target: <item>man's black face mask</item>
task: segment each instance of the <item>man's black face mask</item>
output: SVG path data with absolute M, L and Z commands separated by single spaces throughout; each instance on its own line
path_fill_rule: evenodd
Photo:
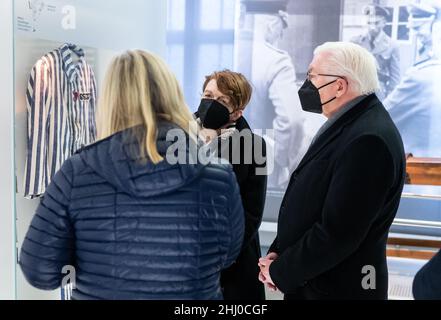
M 216 100 L 212 99 L 202 99 L 199 107 L 197 112 L 197 116 L 199 117 L 204 128 L 217 130 L 227 125 L 230 121 L 230 113 L 228 109 L 222 104 Z
M 314 86 L 314 85 L 308 78 L 306 80 L 298 92 L 298 93 L 303 111 L 322 114 L 323 112 L 323 106 L 331 102 L 338 97 L 335 97 L 331 99 L 324 103 L 322 103 L 320 97 L 319 90 L 337 81 L 337 79 L 330 82 L 318 88 Z M 344 79 L 342 76 L 319 74 L 317 75 L 338 77 L 339 78 Z

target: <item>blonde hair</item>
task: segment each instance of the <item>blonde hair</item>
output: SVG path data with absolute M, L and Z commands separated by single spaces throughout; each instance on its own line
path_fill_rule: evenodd
M 374 56 L 368 51 L 359 45 L 348 42 L 327 42 L 315 48 L 314 55 L 325 53 L 327 54 L 324 73 L 335 74 L 347 78 L 348 82 L 350 83 L 351 91 L 357 94 L 363 95 L 372 93 L 380 89 L 377 70 L 377 63 Z
M 196 136 L 192 130 L 197 127 L 191 124 L 194 120 L 185 102 L 182 91 L 175 77 L 162 59 L 151 53 L 139 50 L 126 52 L 114 58 L 107 72 L 102 94 L 100 95 L 97 116 L 98 139 L 103 139 L 126 129 L 141 125 L 144 129 L 140 143 L 141 156 L 150 158 L 152 162 L 156 164 L 164 160 L 157 150 L 157 133 L 159 120 L 165 120 L 177 125 L 191 136 Z

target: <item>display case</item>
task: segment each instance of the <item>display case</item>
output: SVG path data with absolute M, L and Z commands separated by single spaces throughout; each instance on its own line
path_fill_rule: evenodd
M 0 300 L 5 299 L 15 299 L 16 295 L 15 284 L 16 256 L 15 233 L 15 211 L 14 209 L 15 199 L 14 155 L 14 101 L 13 64 L 13 1 L 0 1 L 0 42 L 1 46 L 0 55 L 0 98 L 2 105 L 0 112 L 0 144 L 2 148 L 2 155 L 0 158 L 0 174 L 2 178 L 0 185 L 0 201 L 1 205 L 0 224 Z
M 106 69 L 113 56 L 127 49 L 142 49 L 151 51 L 166 59 L 166 37 L 167 1 L 144 0 L 120 1 L 116 0 L 96 1 L 79 0 L 75 1 L 63 0 L 4 0 L 0 5 L 2 32 L 0 38 L 2 44 L 1 61 L 2 106 L 0 121 L 2 148 L 2 174 L 1 193 L 2 201 L 0 267 L 0 298 L 13 299 L 60 299 L 60 289 L 53 292 L 44 292 L 31 287 L 25 280 L 17 263 L 19 250 L 40 199 L 43 190 L 29 192 L 25 190 L 27 185 L 37 185 L 37 181 L 42 175 L 43 166 L 26 171 L 30 151 L 28 141 L 32 131 L 39 134 L 47 126 L 56 125 L 61 116 L 52 123 L 43 121 L 48 118 L 43 116 L 30 118 L 30 112 L 38 112 L 29 105 L 36 106 L 39 97 L 57 90 L 61 93 L 64 88 L 59 88 L 52 82 L 46 86 L 40 84 L 50 76 L 57 80 L 53 72 L 59 68 L 64 68 L 61 72 L 76 72 L 84 69 L 69 69 L 63 53 L 58 61 L 55 53 L 67 47 L 75 53 L 72 62 L 86 66 L 90 83 L 96 85 L 92 98 L 80 90 L 73 92 L 73 99 L 97 99 Z M 44 151 L 46 166 L 51 155 L 55 158 L 56 148 L 51 147 L 41 148 L 34 146 L 35 150 L 42 150 L 35 157 L 41 156 Z M 48 136 L 40 139 L 39 143 L 56 144 L 61 142 Z M 44 67 L 53 62 L 51 74 L 40 73 L 37 67 Z M 65 106 L 66 100 L 60 99 L 60 105 Z M 49 174 L 45 174 L 44 179 L 48 179 Z

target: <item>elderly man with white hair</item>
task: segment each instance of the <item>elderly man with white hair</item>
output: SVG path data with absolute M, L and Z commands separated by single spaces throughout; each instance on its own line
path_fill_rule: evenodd
M 315 137 L 309 149 L 292 176 L 280 209 L 277 236 L 266 257 L 259 260 L 260 272 L 259 279 L 273 290 L 280 290 L 286 299 L 387 299 L 388 285 L 388 272 L 386 260 L 386 247 L 388 232 L 398 209 L 405 178 L 405 157 L 401 137 L 392 120 L 375 93 L 379 86 L 375 58 L 367 50 L 356 44 L 340 42 L 328 42 L 316 48 L 306 81 L 298 93 L 304 110 L 310 112 L 323 113 L 328 119 Z

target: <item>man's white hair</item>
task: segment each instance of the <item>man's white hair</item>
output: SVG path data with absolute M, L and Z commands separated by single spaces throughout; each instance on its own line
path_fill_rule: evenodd
M 323 69 L 322 73 L 338 75 L 346 78 L 349 83 L 349 90 L 354 93 L 361 95 L 364 95 L 373 93 L 379 89 L 379 83 L 377 71 L 377 63 L 374 56 L 367 50 L 356 44 L 348 42 L 327 42 L 317 47 L 314 51 L 314 55 L 321 53 L 326 55 L 325 60 L 322 64 Z

